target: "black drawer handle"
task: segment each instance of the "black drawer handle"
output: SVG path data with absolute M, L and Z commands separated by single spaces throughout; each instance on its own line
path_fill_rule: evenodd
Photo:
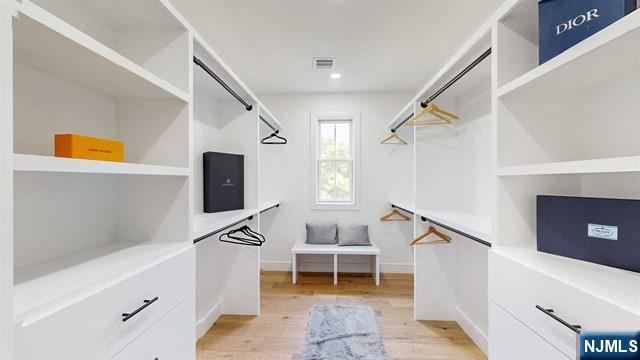
M 123 313 L 122 316 L 122 321 L 125 322 L 130 319 L 144 309 L 159 299 L 158 297 L 154 297 L 153 299 L 149 300 L 144 300 L 144 304 L 131 313 Z
M 554 314 L 554 310 L 550 309 L 544 308 L 536 304 L 536 308 L 541 311 L 545 314 L 557 321 L 577 334 L 581 334 L 582 327 L 579 325 L 571 324 Z

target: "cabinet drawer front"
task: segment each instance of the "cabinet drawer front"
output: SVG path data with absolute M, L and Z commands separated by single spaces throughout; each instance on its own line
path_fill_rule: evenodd
M 577 352 L 576 346 L 577 334 L 569 328 L 536 307 L 553 310 L 553 314 L 571 325 L 579 325 L 586 330 L 636 330 L 640 322 L 640 318 L 635 314 L 574 287 L 496 253 L 491 253 L 489 271 L 489 297 L 503 307 L 538 334 L 571 358 L 576 358 Z
M 194 295 L 190 296 L 156 323 L 141 336 L 128 346 L 121 352 L 112 359 L 114 360 L 171 360 L 175 359 L 186 360 L 191 360 L 195 359 L 195 310 Z
M 16 349 L 19 360 L 46 359 L 84 360 L 88 359 L 97 360 L 111 358 L 194 291 L 195 273 L 195 248 L 191 248 L 118 283 L 34 323 L 24 326 L 20 324 L 16 325 Z M 127 321 L 123 321 L 124 313 L 133 314 Z M 144 301 L 157 298 L 151 304 Z
M 535 360 L 565 360 L 569 359 L 567 356 L 540 337 L 502 308 L 493 301 L 489 301 L 489 324 L 490 348 L 491 360 L 502 359 Z

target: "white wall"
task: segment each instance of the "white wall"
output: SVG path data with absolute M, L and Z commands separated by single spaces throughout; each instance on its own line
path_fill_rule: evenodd
M 370 239 L 381 248 L 381 270 L 388 272 L 412 272 L 413 255 L 409 243 L 413 235 L 412 222 L 380 222 L 379 218 L 390 211 L 389 201 L 410 203 L 413 196 L 413 179 L 412 168 L 413 150 L 411 145 L 381 145 L 380 141 L 389 135 L 387 124 L 407 102 L 411 96 L 405 93 L 346 93 L 334 94 L 263 95 L 261 99 L 278 118 L 284 127 L 282 134 L 289 140 L 287 145 L 261 145 L 261 170 L 260 201 L 279 200 L 283 203 L 277 210 L 264 213 L 261 218 L 261 228 L 267 237 L 267 243 L 261 247 L 261 267 L 266 270 L 290 270 L 290 250 L 295 241 L 305 238 L 305 222 L 336 222 L 340 224 L 369 224 Z M 312 210 L 310 202 L 310 139 L 310 113 L 360 113 L 361 119 L 360 149 L 360 205 L 358 210 Z M 300 267 L 304 271 L 330 271 L 332 267 L 331 259 L 324 257 L 307 257 L 301 257 Z M 370 271 L 369 259 L 365 257 L 341 258 L 341 271 Z M 402 136 L 411 137 L 412 129 L 402 129 Z

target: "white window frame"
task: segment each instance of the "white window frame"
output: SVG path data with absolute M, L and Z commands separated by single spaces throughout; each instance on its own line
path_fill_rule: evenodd
M 312 113 L 310 117 L 310 168 L 311 172 L 310 177 L 310 203 L 312 209 L 325 210 L 358 210 L 359 206 L 360 182 L 359 183 L 360 171 L 360 114 L 348 113 L 336 113 L 318 114 Z M 352 171 L 351 178 L 352 198 L 350 202 L 338 201 L 319 201 L 320 145 L 320 138 L 319 129 L 321 121 L 347 121 L 351 122 L 351 135 L 352 155 L 351 153 Z

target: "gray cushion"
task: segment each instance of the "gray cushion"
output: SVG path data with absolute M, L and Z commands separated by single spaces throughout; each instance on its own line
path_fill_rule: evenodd
M 337 244 L 337 224 L 308 224 L 307 222 L 306 227 L 307 236 L 306 243 L 309 244 Z
M 368 225 L 354 225 L 342 226 L 342 225 L 338 227 L 338 232 L 339 246 L 367 246 L 371 245 L 369 238 L 368 231 Z

